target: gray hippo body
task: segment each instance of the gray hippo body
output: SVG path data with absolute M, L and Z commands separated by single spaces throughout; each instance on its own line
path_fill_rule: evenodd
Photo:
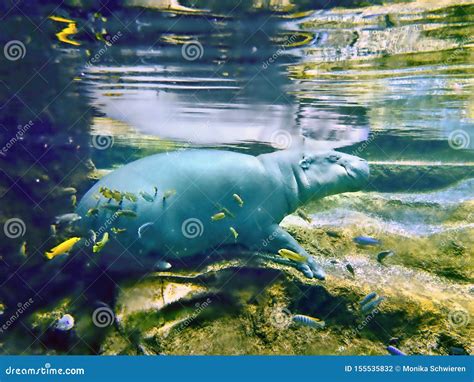
M 283 151 L 255 156 L 226 151 L 212 150 L 184 150 L 150 156 L 128 164 L 104 177 L 85 194 L 77 208 L 83 228 L 99 233 L 98 240 L 106 230 L 111 237 L 99 255 L 112 267 L 123 262 L 136 262 L 145 266 L 164 259 L 178 259 L 203 253 L 212 254 L 212 250 L 223 245 L 238 244 L 252 251 L 275 253 L 282 249 L 288 249 L 301 255 L 305 259 L 294 264 L 309 277 L 324 278 L 324 273 L 311 256 L 285 231 L 277 225 L 287 215 L 309 200 L 337 193 L 358 190 L 368 177 L 368 164 L 360 158 L 332 151 L 323 153 L 305 155 L 301 150 Z M 121 195 L 135 195 L 133 199 L 122 197 L 121 201 L 106 197 L 100 192 L 106 189 L 119 191 Z M 117 229 L 127 230 L 117 234 Z

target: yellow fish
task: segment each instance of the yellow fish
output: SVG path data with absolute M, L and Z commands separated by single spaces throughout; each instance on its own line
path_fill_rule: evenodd
M 132 202 L 136 202 L 138 199 L 136 195 L 132 193 L 128 192 L 124 192 L 126 193 L 123 193 L 123 197 L 128 200 Z
M 211 217 L 212 222 L 213 221 L 216 221 L 224 219 L 226 215 L 225 214 L 224 212 L 220 212 L 215 214 Z
M 96 208 L 91 208 L 86 212 L 86 216 L 94 216 L 98 214 L 99 212 L 100 211 Z
M 71 36 L 79 32 L 78 31 L 75 21 L 58 16 L 49 16 L 49 20 L 50 19 L 54 21 L 63 23 L 67 23 L 67 27 L 66 27 L 62 30 L 56 34 L 57 38 L 61 41 L 72 45 L 78 46 L 81 44 L 80 43 L 69 38 L 69 36 Z
M 234 237 L 235 241 L 236 240 L 239 234 L 238 233 L 235 229 L 236 228 L 231 227 L 229 228 Z
M 93 247 L 93 252 L 96 253 L 102 250 L 105 245 L 108 241 L 109 240 L 109 236 L 108 232 L 105 232 L 101 240 L 95 243 Z
M 21 245 L 19 252 L 20 255 L 24 257 L 28 256 L 27 255 L 27 244 L 25 240 Z
M 163 196 L 163 200 L 167 199 L 169 197 L 173 196 L 176 192 L 176 190 L 168 190 L 164 192 Z
M 278 252 L 279 255 L 283 257 L 287 258 L 293 261 L 300 262 L 304 262 L 306 261 L 306 257 L 291 250 L 287 249 L 280 249 Z
M 244 203 L 240 196 L 239 195 L 234 193 L 232 196 L 233 196 L 234 200 L 238 203 L 240 207 L 242 207 Z
M 66 253 L 68 253 L 73 247 L 81 238 L 79 237 L 73 237 L 71 238 L 66 240 L 49 251 L 45 252 L 45 256 L 50 260 L 59 255 Z
M 111 190 L 105 187 L 101 187 L 100 186 L 99 191 L 105 198 L 109 199 L 113 199 L 118 202 L 121 202 L 123 197 L 121 193 L 119 191 L 115 190 Z
M 118 217 L 122 216 L 135 218 L 137 215 L 135 211 L 131 210 L 120 210 L 115 213 Z

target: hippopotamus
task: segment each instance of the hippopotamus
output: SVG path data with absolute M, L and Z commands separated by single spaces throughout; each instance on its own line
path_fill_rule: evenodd
M 368 178 L 369 170 L 367 162 L 361 158 L 336 151 L 307 152 L 302 148 L 268 153 L 255 156 L 236 152 L 217 150 L 190 149 L 152 155 L 130 163 L 110 173 L 97 182 L 83 197 L 77 207 L 83 229 L 92 233 L 93 239 L 87 239 L 89 246 L 94 239 L 102 243 L 97 249 L 101 258 L 107 262 L 112 269 L 116 265 L 126 263 L 153 264 L 158 261 L 183 259 L 190 256 L 211 256 L 215 248 L 231 245 L 247 249 L 241 253 L 291 254 L 291 263 L 309 278 L 325 279 L 325 272 L 297 241 L 279 225 L 282 219 L 309 201 L 333 194 L 359 190 Z M 107 231 L 108 242 L 104 244 L 103 236 Z

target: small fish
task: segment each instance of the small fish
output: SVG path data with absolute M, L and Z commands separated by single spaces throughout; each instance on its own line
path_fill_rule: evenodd
M 146 192 L 140 192 L 140 195 L 145 201 L 150 202 L 154 202 L 155 198 L 155 197 Z
M 165 191 L 162 198 L 163 198 L 163 201 L 168 198 L 176 194 L 176 190 L 169 190 Z
M 63 195 L 73 195 L 77 193 L 77 190 L 73 187 L 67 187 L 60 189 L 60 193 Z
M 380 241 L 374 238 L 365 236 L 358 236 L 353 239 L 353 240 L 355 243 L 363 246 L 378 245 L 380 244 Z
M 67 331 L 71 330 L 74 326 L 75 322 L 74 317 L 69 314 L 65 314 L 56 322 L 55 327 L 57 329 L 61 331 Z
M 97 208 L 91 208 L 86 212 L 86 216 L 88 217 L 92 216 L 96 216 L 99 212 L 99 209 Z
M 341 237 L 340 233 L 337 232 L 332 230 L 328 230 L 327 232 L 326 230 L 326 234 L 331 237 L 334 238 L 339 238 Z
M 333 259 L 329 261 L 331 262 L 329 263 L 336 264 L 339 262 L 337 260 Z
M 350 263 L 346 263 L 346 268 L 354 277 L 355 275 L 355 271 L 351 264 Z
M 237 194 L 233 193 L 235 194 L 232 195 L 234 200 L 239 204 L 239 207 L 243 207 L 244 202 L 243 201 L 241 197 Z
M 237 240 L 239 234 L 238 233 L 235 229 L 236 228 L 231 227 L 229 228 L 234 237 L 235 240 Z
M 61 215 L 55 217 L 55 224 L 60 224 L 58 225 L 66 224 L 70 224 L 76 221 L 82 219 L 80 218 L 82 217 L 75 213 L 69 213 Z
M 450 347 L 449 351 L 449 355 L 469 355 L 467 351 L 464 349 L 460 347 Z
M 122 228 L 120 228 L 112 227 L 111 230 L 114 234 L 119 234 L 124 232 L 128 229 Z
M 379 297 L 381 298 L 376 299 L 361 306 L 361 309 L 362 313 L 366 314 L 370 313 L 376 309 L 385 299 L 384 297 Z
M 392 355 L 397 356 L 405 356 L 407 355 L 395 347 L 390 345 L 391 346 L 387 346 L 386 350 Z
M 300 254 L 288 249 L 283 249 L 285 248 L 278 250 L 278 254 L 281 256 L 289 259 L 296 262 L 304 262 L 306 261 L 306 257 Z
M 19 254 L 23 257 L 27 257 L 27 242 L 25 241 L 23 242 L 22 243 L 20 247 Z
M 161 271 L 170 269 L 172 266 L 171 264 L 165 261 L 159 260 L 155 265 L 155 271 Z
M 102 186 L 102 187 L 99 188 L 99 193 L 103 195 L 105 198 L 110 199 L 112 198 L 112 191 L 107 188 Z
M 131 202 L 137 202 L 138 199 L 136 195 L 132 193 L 128 192 L 124 192 L 126 193 L 123 193 L 123 197 Z
M 66 253 L 68 253 L 73 247 L 81 238 L 79 237 L 73 237 L 71 238 L 66 240 L 53 248 L 49 251 L 45 252 L 45 256 L 50 260 L 59 255 Z
M 53 237 L 55 237 L 57 233 L 57 230 L 55 225 L 50 225 L 50 235 Z
M 94 243 L 96 242 L 97 238 L 96 232 L 94 230 L 90 230 L 88 231 L 90 239 L 91 240 L 93 244 Z
M 99 188 L 99 192 L 106 198 L 109 199 L 113 199 L 118 202 L 121 202 L 123 197 L 122 196 L 120 192 L 116 190 L 112 190 L 106 187 L 103 187 L 103 186 Z
M 305 211 L 301 209 L 297 209 L 296 212 L 296 214 L 304 220 L 309 223 L 313 222 L 312 221 L 311 217 L 308 215 L 307 215 Z
M 121 206 L 119 205 L 105 204 L 101 206 L 101 208 L 109 210 L 115 212 L 121 209 Z
M 133 217 L 133 218 L 137 217 L 137 213 L 135 211 L 129 210 L 120 210 L 116 212 L 116 215 L 120 217 L 121 216 L 129 217 Z
M 388 251 L 383 251 L 378 254 L 377 256 L 377 260 L 379 263 L 383 263 L 382 262 L 385 258 L 389 256 L 394 255 L 394 252 L 390 250 L 386 250 Z
M 73 207 L 75 207 L 77 203 L 77 199 L 76 195 L 72 195 L 71 198 L 71 202 Z
M 378 295 L 374 292 L 372 292 L 370 293 L 364 297 L 364 299 L 359 303 L 361 306 L 364 305 L 375 298 Z
M 108 232 L 105 232 L 101 240 L 95 243 L 93 247 L 93 252 L 96 253 L 100 252 L 109 240 L 109 236 Z
M 142 234 L 145 228 L 146 228 L 154 224 L 154 222 L 148 222 L 142 225 L 138 228 L 138 236 L 141 240 L 142 237 Z
M 99 200 L 100 198 L 100 194 L 94 194 L 93 197 L 94 199 Z
M 117 190 L 113 190 L 112 193 L 112 197 L 115 201 L 119 203 L 121 202 L 123 198 L 122 194 L 118 191 Z
M 156 186 L 152 187 L 154 188 L 154 197 L 156 197 L 158 192 L 158 188 Z
M 293 321 L 297 323 L 319 329 L 323 329 L 325 326 L 325 322 L 316 318 L 304 315 L 299 315 L 299 314 L 293 316 Z
M 212 221 L 216 221 L 224 219 L 226 216 L 224 212 L 221 212 L 214 214 L 211 218 Z
M 397 337 L 392 337 L 389 341 L 389 345 L 396 345 L 398 344 L 400 339 Z

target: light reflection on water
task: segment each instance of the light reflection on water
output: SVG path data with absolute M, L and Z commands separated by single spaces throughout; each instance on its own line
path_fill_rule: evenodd
M 98 114 L 108 117 L 107 127 L 95 124 L 95 132 L 120 136 L 121 129 L 114 130 L 114 121 L 119 126 L 128 125 L 127 144 L 143 147 L 143 136 L 151 146 L 155 139 L 177 141 L 193 145 L 250 147 L 254 144 L 275 145 L 285 132 L 288 143 L 299 144 L 301 136 L 306 137 L 305 144 L 315 148 L 355 147 L 376 132 L 377 138 L 365 153 L 372 161 L 405 160 L 404 156 L 421 161 L 446 160 L 466 162 L 472 161 L 474 109 L 472 95 L 472 43 L 466 36 L 472 28 L 468 7 L 456 13 L 449 9 L 407 12 L 401 4 L 398 15 L 373 13 L 375 9 L 348 11 L 318 11 L 293 19 L 264 15 L 251 20 L 217 16 L 202 13 L 178 17 L 172 25 L 168 17 L 160 15 L 167 29 L 145 12 L 141 16 L 133 42 L 127 36 L 100 59 L 100 63 L 87 67 L 83 79 Z M 469 142 L 459 151 L 448 150 L 448 139 L 451 133 L 462 129 Z M 192 42 L 198 42 L 200 51 L 196 59 L 188 60 L 183 50 Z M 390 154 L 384 147 L 394 137 L 404 149 Z M 429 152 L 417 153 L 413 141 L 421 141 L 426 145 L 434 144 Z M 155 45 L 146 49 L 146 38 L 154 32 Z M 144 40 L 138 40 L 145 27 Z

